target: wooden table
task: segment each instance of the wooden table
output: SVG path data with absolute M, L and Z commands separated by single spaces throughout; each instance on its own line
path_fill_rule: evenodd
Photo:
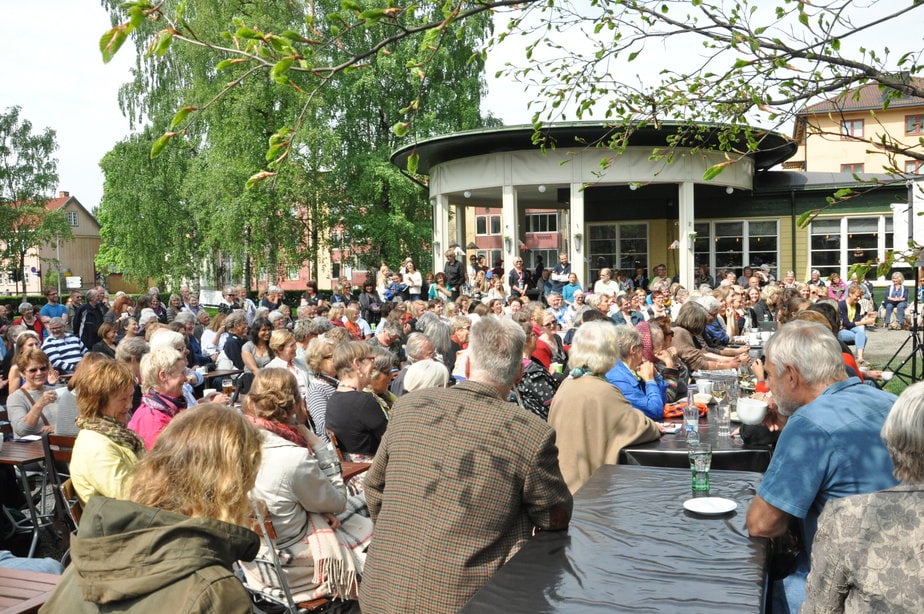
M 10 465 L 18 469 L 21 486 L 29 508 L 33 536 L 29 552 L 29 557 L 33 556 L 37 546 L 41 524 L 38 511 L 32 497 L 26 474 L 25 465 L 44 461 L 44 453 L 41 441 L 32 441 L 24 442 L 14 441 L 5 442 L 0 450 L 0 464 Z M 16 528 L 26 528 L 25 525 Z
M 574 511 L 568 531 L 538 533 L 479 590 L 461 613 L 502 612 L 506 614 L 576 614 L 660 612 L 679 614 L 763 612 L 767 583 L 767 540 L 750 538 L 745 527 L 745 513 L 761 477 L 760 473 L 733 471 L 711 471 L 711 495 L 735 500 L 738 509 L 717 517 L 700 516 L 684 510 L 683 502 L 691 497 L 689 469 L 603 465 L 574 496 Z
M 17 614 L 36 613 L 45 602 L 60 580 L 60 576 L 52 574 L 4 568 L 0 567 L 0 614 Z

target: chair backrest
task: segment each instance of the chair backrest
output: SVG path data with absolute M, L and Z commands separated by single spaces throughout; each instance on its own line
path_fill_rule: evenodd
M 7 410 L 5 406 L 0 406 L 0 434 L 5 440 L 7 436 L 12 437 L 13 433 L 12 425 L 9 419 Z
M 43 437 L 43 446 L 45 440 L 47 440 L 46 451 L 46 456 L 50 452 L 52 460 L 70 464 L 73 448 L 76 440 L 76 436 L 57 435 L 52 433 L 46 433 Z
M 82 505 L 70 479 L 69 478 L 61 484 L 61 492 L 65 500 L 68 513 L 70 518 L 74 525 L 75 532 L 82 516 Z
M 338 458 L 342 463 L 345 459 L 344 458 L 343 451 L 335 434 L 330 428 L 326 429 L 329 440 L 333 445 L 337 453 Z
M 282 597 L 275 591 L 265 591 L 259 590 L 249 585 L 244 574 L 244 586 L 253 595 L 285 607 L 287 612 L 295 613 L 303 611 L 311 611 L 324 607 L 330 603 L 330 599 L 322 598 L 304 602 L 296 602 L 291 592 L 283 566 L 279 558 L 276 542 L 276 532 L 266 505 L 264 501 L 258 499 L 251 502 L 253 515 L 251 529 L 259 535 L 267 548 L 262 549 L 255 562 L 274 574 L 276 580 L 275 584 L 281 591 Z M 267 556 L 262 556 L 265 550 Z
M 63 436 L 50 433 L 43 433 L 42 438 L 44 457 L 45 482 L 51 485 L 55 501 L 57 518 L 64 521 L 69 531 L 76 531 L 79 520 L 79 511 L 75 516 L 70 507 L 75 503 L 79 506 L 79 501 L 67 475 L 62 478 L 59 468 L 65 468 L 71 459 L 73 447 L 76 440 L 76 436 Z M 68 484 L 68 494 L 64 492 L 64 483 Z

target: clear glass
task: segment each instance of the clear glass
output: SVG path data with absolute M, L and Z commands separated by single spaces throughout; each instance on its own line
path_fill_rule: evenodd
M 710 473 L 712 454 L 712 445 L 703 443 L 690 444 L 688 450 L 688 455 L 691 471 L 691 486 L 694 493 L 708 492 L 710 489 Z

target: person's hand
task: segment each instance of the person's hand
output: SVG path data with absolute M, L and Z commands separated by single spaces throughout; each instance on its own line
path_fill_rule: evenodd
M 335 530 L 340 527 L 340 522 L 339 518 L 335 515 L 330 513 L 323 513 L 322 515 L 325 520 L 331 528 Z
M 671 368 L 676 368 L 676 363 L 674 359 L 674 355 L 670 349 L 662 349 L 655 353 L 655 355 L 666 367 Z
M 764 381 L 766 376 L 764 364 L 761 359 L 755 359 L 751 365 L 751 369 L 758 381 Z
M 37 402 L 42 408 L 47 406 L 56 402 L 58 398 L 57 392 L 53 390 L 47 390 L 40 396 Z
M 744 345 L 735 349 L 735 352 L 739 355 L 745 354 L 746 355 L 748 354 L 750 349 L 748 345 Z
M 656 371 L 654 364 L 648 361 L 644 361 L 640 366 L 638 370 L 638 374 L 643 380 L 647 382 L 654 381 L 655 377 Z
M 47 376 L 47 384 L 53 385 L 57 384 L 60 378 L 60 375 L 58 371 L 54 369 L 50 369 Z
M 763 421 L 763 425 L 767 427 L 772 432 L 781 430 L 785 425 L 788 418 L 779 414 L 777 405 L 771 393 L 760 393 L 751 396 L 753 398 L 765 401 L 768 405 L 767 412 Z

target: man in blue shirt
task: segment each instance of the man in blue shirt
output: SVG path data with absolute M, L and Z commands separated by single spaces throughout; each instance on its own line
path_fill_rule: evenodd
M 53 318 L 57 317 L 62 318 L 66 326 L 68 320 L 67 307 L 59 303 L 59 295 L 58 290 L 50 286 L 45 288 L 43 293 L 46 299 L 46 304 L 42 306 L 39 312 L 39 317 L 45 325 L 44 335 L 47 339 L 49 332 L 47 327 L 49 322 Z
M 828 500 L 890 488 L 898 482 L 892 475 L 893 465 L 879 434 L 896 396 L 863 384 L 856 378 L 846 376 L 838 340 L 826 328 L 813 322 L 797 321 L 787 324 L 770 339 L 765 348 L 767 378 L 778 412 L 789 421 L 770 411 L 766 423 L 772 427 L 785 423 L 770 465 L 748 510 L 746 527 L 753 537 L 776 537 L 785 533 L 792 517 L 799 519 L 806 551 L 799 556 L 796 570 L 773 587 L 773 612 L 798 612 L 803 601 L 812 545 L 819 515 Z

